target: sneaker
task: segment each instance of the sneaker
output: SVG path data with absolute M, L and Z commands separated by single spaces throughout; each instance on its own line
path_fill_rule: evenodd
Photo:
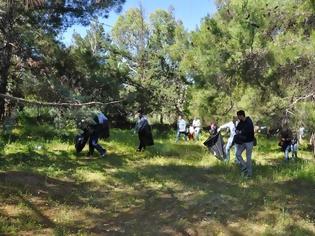
M 105 157 L 107 152 L 106 151 L 105 149 L 104 151 L 101 155 L 101 157 Z

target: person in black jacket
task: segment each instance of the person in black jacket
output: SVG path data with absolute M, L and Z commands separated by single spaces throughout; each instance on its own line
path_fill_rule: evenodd
M 292 151 L 293 153 L 291 146 L 293 139 L 293 135 L 292 131 L 288 126 L 288 124 L 284 124 L 280 132 L 280 140 L 279 145 L 284 153 L 285 162 L 289 160 L 289 152 Z
M 140 152 L 145 150 L 146 146 L 149 146 L 154 145 L 153 136 L 152 137 L 151 127 L 148 122 L 147 118 L 144 115 L 142 111 L 139 111 L 138 114 L 138 120 L 135 127 L 135 131 L 138 133 L 139 141 L 139 145 L 137 151 L 139 151 Z
M 244 112 L 245 111 L 241 110 L 237 112 L 237 116 L 239 121 L 238 125 L 236 127 L 236 134 L 234 138 L 234 141 L 236 145 L 236 156 L 239 161 L 241 165 L 241 170 L 246 176 L 251 177 L 252 175 L 252 161 L 251 159 L 252 155 L 252 151 L 254 144 L 255 137 L 254 136 L 254 126 L 252 121 L 250 117 L 246 117 Z M 246 151 L 246 163 L 242 157 L 242 154 L 245 149 Z
M 109 131 L 108 118 L 101 112 L 95 112 L 95 113 L 86 119 L 81 121 L 80 127 L 83 131 L 83 134 L 77 136 L 75 140 L 75 147 L 77 152 L 80 153 L 89 139 L 89 149 L 88 156 L 93 156 L 94 150 L 95 148 L 103 158 L 106 154 L 106 149 L 103 148 L 98 142 L 99 138 L 108 138 L 109 136 Z
M 98 112 L 94 115 L 93 119 L 95 123 L 91 125 L 91 132 L 89 140 L 89 155 L 92 156 L 94 152 L 95 148 L 103 158 L 105 156 L 107 151 L 98 143 L 99 138 L 107 138 L 109 135 L 108 119 L 102 112 Z

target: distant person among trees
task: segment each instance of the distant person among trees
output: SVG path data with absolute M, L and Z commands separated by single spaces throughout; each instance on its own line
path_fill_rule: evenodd
M 137 116 L 138 114 L 138 119 L 136 123 L 135 130 L 138 134 L 139 141 L 139 145 L 137 149 L 138 152 L 144 151 L 147 145 L 148 146 L 154 145 L 153 137 L 152 135 L 151 126 L 150 126 L 147 118 L 143 113 L 143 111 L 139 110 Z
M 198 142 L 199 138 L 199 137 L 201 129 L 201 122 L 199 118 L 195 117 L 192 124 L 194 128 L 194 134 L 195 140 L 197 140 Z
M 315 158 L 315 133 L 313 132 L 312 132 L 309 142 L 310 145 L 312 149 L 313 155 Z
M 298 138 L 296 133 L 292 135 L 294 136 L 293 137 L 291 143 L 291 147 L 292 159 L 296 159 L 297 158 L 298 144 Z
M 280 132 L 280 140 L 279 145 L 284 153 L 284 157 L 285 161 L 288 161 L 289 159 L 289 152 L 292 151 L 291 148 L 291 146 L 293 138 L 293 134 L 291 130 L 288 126 L 288 124 L 284 124 Z
M 108 119 L 102 112 L 98 111 L 94 112 L 92 116 L 85 119 L 81 121 L 81 129 L 83 130 L 83 134 L 77 136 L 76 139 L 75 148 L 76 146 L 76 151 L 79 152 L 83 149 L 88 139 L 89 141 L 89 150 L 88 155 L 93 157 L 94 151 L 95 148 L 103 158 L 106 154 L 106 149 L 105 149 L 99 144 L 98 143 L 99 138 L 108 138 L 109 136 L 109 124 Z
M 303 137 L 304 138 L 305 129 L 303 126 L 299 128 L 298 137 L 298 141 L 301 145 L 302 142 Z
M 194 140 L 195 138 L 195 129 L 192 123 L 189 125 L 188 135 L 188 139 L 190 140 Z
M 232 121 L 229 122 L 220 126 L 218 129 L 218 133 L 219 132 L 223 129 L 228 129 L 230 134 L 229 138 L 228 139 L 227 143 L 225 147 L 226 161 L 228 162 L 230 158 L 230 150 L 234 143 L 233 144 L 234 137 L 236 133 L 236 127 L 237 117 L 233 117 Z M 235 154 L 235 163 L 239 164 L 240 163 Z
M 218 131 L 218 127 L 215 121 L 214 121 L 210 123 L 209 129 L 209 133 L 214 136 L 215 135 L 216 135 Z
M 185 135 L 184 136 L 185 141 L 187 141 L 187 124 L 186 122 L 181 115 L 179 115 L 177 123 L 177 127 L 176 142 L 178 142 L 180 138 L 181 135 Z
M 241 165 L 241 170 L 244 175 L 248 177 L 252 177 L 252 151 L 254 144 L 255 139 L 254 134 L 254 126 L 252 121 L 250 117 L 246 117 L 244 111 L 240 109 L 237 113 L 237 115 L 239 122 L 236 127 L 236 133 L 234 137 L 234 141 L 236 145 L 236 156 Z M 245 149 L 246 151 L 246 163 L 242 157 L 242 153 Z

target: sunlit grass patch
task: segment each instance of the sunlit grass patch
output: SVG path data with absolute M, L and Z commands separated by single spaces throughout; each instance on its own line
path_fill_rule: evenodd
M 99 184 L 104 184 L 106 179 L 107 178 L 103 175 L 106 174 L 99 171 L 92 171 L 86 168 L 79 168 L 77 169 L 76 170 L 74 176 L 75 177 L 77 181 L 84 182 L 93 182 Z
M 303 148 L 299 154 L 300 158 L 295 161 L 284 162 L 282 153 L 277 145 L 277 140 L 259 137 L 259 142 L 253 153 L 253 178 L 249 179 L 241 177 L 239 166 L 234 164 L 234 149 L 232 149 L 230 163 L 225 163 L 220 161 L 210 153 L 202 143 L 207 135 L 197 142 L 175 142 L 174 132 L 155 137 L 155 145 L 147 148 L 144 152 L 136 152 L 138 137 L 130 130 L 112 129 L 110 140 L 100 140 L 100 144 L 107 149 L 107 154 L 103 159 L 97 153 L 92 157 L 87 156 L 88 146 L 79 154 L 75 153 L 72 138 L 65 140 L 56 137 L 48 139 L 34 138 L 25 140 L 21 139 L 4 144 L 3 155 L 0 159 L 0 180 L 4 188 L 0 195 L 4 208 L 0 208 L 0 232 L 15 234 L 29 232 L 34 234 L 79 235 L 97 235 L 121 233 L 129 235 L 154 234 L 168 232 L 172 235 L 197 232 L 201 235 L 216 232 L 220 234 L 270 234 L 272 229 L 279 234 L 292 233 L 314 233 L 313 224 L 315 217 L 313 213 L 315 164 L 309 152 Z M 10 206 L 15 208 L 10 214 L 2 209 Z M 23 222 L 27 215 L 29 218 Z

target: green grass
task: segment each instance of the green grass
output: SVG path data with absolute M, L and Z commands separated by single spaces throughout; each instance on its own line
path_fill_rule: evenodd
M 110 140 L 101 143 L 108 151 L 106 158 L 99 158 L 97 154 L 92 158 L 87 158 L 87 146 L 80 155 L 76 155 L 72 142 L 73 132 L 64 132 L 64 136 L 56 138 L 47 131 L 44 138 L 39 138 L 37 131 L 31 136 L 29 131 L 16 129 L 10 143 L 1 142 L 3 148 L 0 160 L 0 234 L 11 235 L 252 235 L 315 235 L 315 163 L 309 151 L 302 147 L 297 161 L 285 163 L 274 139 L 268 140 L 263 137 L 258 137 L 258 145 L 253 152 L 254 168 L 254 176 L 250 179 L 241 178 L 239 168 L 232 163 L 227 164 L 219 162 L 203 147 L 202 142 L 186 142 L 174 143 L 175 133 L 159 135 L 155 130 L 155 145 L 140 153 L 136 152 L 137 138 L 130 130 L 112 130 Z

